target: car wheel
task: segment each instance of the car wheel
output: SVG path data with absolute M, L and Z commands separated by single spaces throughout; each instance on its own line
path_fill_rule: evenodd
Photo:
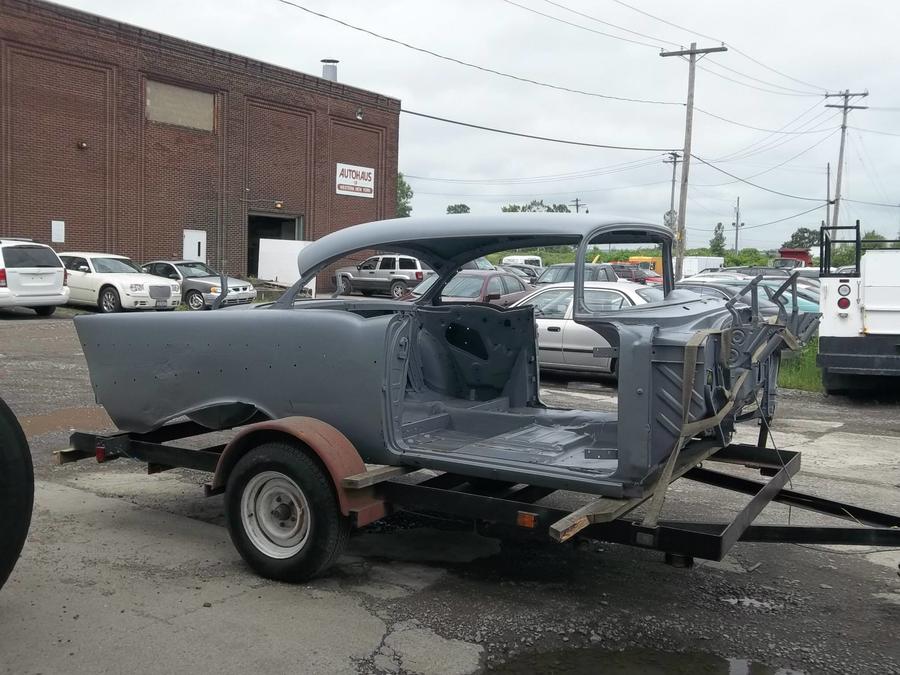
M 32 308 L 38 316 L 44 317 L 48 317 L 54 314 L 57 306 L 43 306 L 39 307 L 34 307 Z
M 34 482 L 32 461 L 28 443 L 21 427 L 12 412 L 4 402 L 0 399 L 0 588 L 4 585 L 18 558 L 25 541 L 30 524 L 33 506 Z
M 390 294 L 394 299 L 398 299 L 402 297 L 406 292 L 406 285 L 402 280 L 397 280 L 392 282 L 390 286 Z
M 352 292 L 352 286 L 350 280 L 345 276 L 339 276 L 337 280 L 337 292 L 342 295 L 350 295 Z
M 849 376 L 840 375 L 829 372 L 827 369 L 823 368 L 821 374 L 822 385 L 824 390 L 827 395 L 839 395 L 848 393 L 851 384 Z
M 286 443 L 272 442 L 255 447 L 239 460 L 229 477 L 226 490 L 226 521 L 233 543 L 247 564 L 260 576 L 281 581 L 299 582 L 315 577 L 327 569 L 341 553 L 349 537 L 350 520 L 341 513 L 330 475 L 303 449 Z
M 116 313 L 122 311 L 122 308 L 119 293 L 115 288 L 108 286 L 101 289 L 98 304 L 101 313 Z
M 186 294 L 185 302 L 190 310 L 197 311 L 208 309 L 202 294 L 195 290 L 191 290 Z

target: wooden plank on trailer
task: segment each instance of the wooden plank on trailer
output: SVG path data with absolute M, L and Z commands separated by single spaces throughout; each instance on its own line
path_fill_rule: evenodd
M 359 489 L 371 486 L 397 476 L 404 475 L 413 471 L 418 470 L 414 467 L 405 467 L 389 465 L 383 465 L 368 470 L 362 473 L 345 477 L 342 481 L 342 486 L 349 489 Z

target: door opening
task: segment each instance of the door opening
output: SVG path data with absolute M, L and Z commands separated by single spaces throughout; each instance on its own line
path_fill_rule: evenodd
M 247 225 L 248 232 L 247 241 L 247 275 L 255 277 L 258 275 L 259 259 L 259 239 L 273 239 L 296 240 L 302 239 L 302 217 L 288 217 L 250 214 L 248 218 Z

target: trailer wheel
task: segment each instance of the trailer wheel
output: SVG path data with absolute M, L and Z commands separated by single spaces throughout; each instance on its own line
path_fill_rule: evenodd
M 281 581 L 298 582 L 317 576 L 327 569 L 341 553 L 349 536 L 350 520 L 341 514 L 330 476 L 311 456 L 298 447 L 280 442 L 271 442 L 255 447 L 239 460 L 229 477 L 225 495 L 227 524 L 233 543 L 249 566 L 261 576 Z
M 34 487 L 32 460 L 28 444 L 24 434 L 14 415 L 5 403 L 0 398 L 0 588 L 4 585 L 18 558 L 28 533 L 32 514 Z
M 824 390 L 827 395 L 837 395 L 846 393 L 848 389 L 848 377 L 829 372 L 827 369 L 823 368 L 821 374 L 822 385 Z

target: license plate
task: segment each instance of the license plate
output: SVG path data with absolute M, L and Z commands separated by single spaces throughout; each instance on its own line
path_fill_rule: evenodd
M 163 308 L 168 306 L 168 302 L 165 300 L 157 300 L 156 303 L 156 307 L 159 308 Z

